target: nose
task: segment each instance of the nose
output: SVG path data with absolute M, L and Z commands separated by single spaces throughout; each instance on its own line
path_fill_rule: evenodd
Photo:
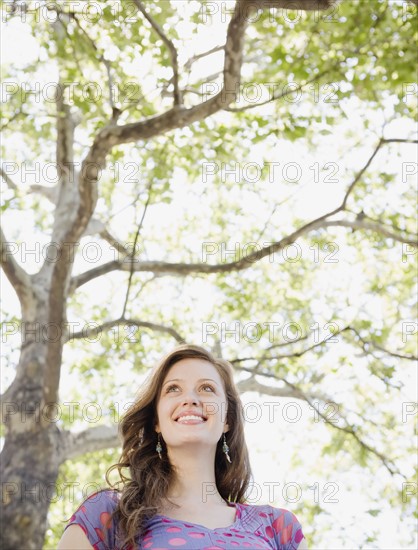
M 199 397 L 194 390 L 187 390 L 183 396 L 183 404 L 190 404 L 197 405 L 201 402 Z

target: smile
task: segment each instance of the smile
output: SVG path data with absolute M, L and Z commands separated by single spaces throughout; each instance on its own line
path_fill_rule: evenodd
M 175 421 L 181 424 L 200 424 L 205 422 L 206 420 L 203 418 L 199 416 L 191 415 L 183 415 Z

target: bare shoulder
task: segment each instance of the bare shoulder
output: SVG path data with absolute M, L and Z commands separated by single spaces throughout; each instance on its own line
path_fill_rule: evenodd
M 57 550 L 93 550 L 92 546 L 89 542 L 85 534 L 79 525 L 72 524 L 65 530 L 60 540 L 58 545 Z
M 298 547 L 297 546 L 297 550 L 308 550 L 307 542 L 305 538 L 303 538 L 300 543 Z

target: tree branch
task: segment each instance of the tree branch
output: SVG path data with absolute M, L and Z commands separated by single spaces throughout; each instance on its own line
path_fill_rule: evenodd
M 74 159 L 73 151 L 74 135 L 75 126 L 72 119 L 70 106 L 65 103 L 64 99 L 66 86 L 58 83 L 56 87 L 57 128 L 57 137 L 56 160 L 59 170 L 64 173 L 69 174 L 69 166 L 73 165 Z
M 220 264 L 196 263 L 174 263 L 158 261 L 140 261 L 133 258 L 130 262 L 124 261 L 112 261 L 92 269 L 74 277 L 71 284 L 71 289 L 73 290 L 98 277 L 116 270 L 121 271 L 131 271 L 133 265 L 133 271 L 138 272 L 151 272 L 161 274 L 177 276 L 184 276 L 199 273 L 205 274 L 216 273 L 224 273 L 244 270 L 250 267 L 256 262 L 269 255 L 279 251 L 296 241 L 298 238 L 312 230 L 317 230 L 323 227 L 324 219 L 336 211 L 333 211 L 306 224 L 286 237 L 268 246 L 266 246 L 236 261 Z
M 263 352 L 260 358 L 255 357 L 251 357 L 237 358 L 229 361 L 233 364 L 239 364 L 243 362 L 253 361 L 257 362 L 253 369 L 258 369 L 261 365 L 264 360 L 269 358 L 266 354 L 273 349 L 278 348 L 282 348 L 290 346 L 296 342 L 292 341 L 285 341 L 285 342 L 273 344 L 263 351 Z M 308 339 L 308 334 L 304 336 L 300 337 L 297 341 L 298 342 Z
M 188 126 L 197 121 L 204 119 L 220 110 L 228 107 L 236 98 L 239 91 L 245 32 L 248 22 L 248 9 L 254 9 L 254 3 L 249 3 L 245 0 L 237 0 L 234 11 L 228 26 L 225 50 L 222 88 L 217 94 L 196 106 L 187 109 L 177 105 L 163 114 L 151 117 L 144 120 L 120 126 L 110 123 L 99 132 L 82 164 L 79 186 L 80 196 L 80 205 L 77 215 L 78 226 L 84 231 L 94 207 L 97 183 L 100 171 L 105 165 L 106 157 L 109 151 L 115 146 L 122 144 L 148 139 L 177 128 Z M 301 4 L 300 9 L 326 9 L 332 5 L 333 0 L 304 0 Z M 283 3 L 274 1 L 260 4 L 263 10 Z M 74 225 L 71 232 L 76 233 Z M 78 239 L 74 238 L 70 242 L 74 242 Z
M 369 167 L 379 151 L 383 144 L 383 138 L 381 138 L 377 144 L 372 154 L 369 158 L 365 164 L 357 173 L 355 177 L 349 187 L 345 195 L 342 203 L 339 210 L 345 210 L 347 202 L 349 197 L 357 183 L 360 181 L 363 175 Z
M 176 106 L 162 114 L 136 122 L 119 126 L 110 123 L 98 133 L 88 153 L 83 162 L 81 173 L 89 172 L 90 183 L 97 180 L 100 170 L 104 167 L 107 154 L 113 147 L 118 145 L 152 138 L 168 131 L 190 125 L 194 122 L 204 119 L 229 105 L 237 97 L 240 80 L 240 75 L 244 43 L 244 36 L 247 23 L 239 8 L 241 2 L 237 2 L 235 10 L 228 27 L 225 51 L 223 86 L 217 94 L 196 106 L 187 109 L 180 106 Z
M 18 119 L 22 115 L 26 117 L 29 116 L 28 114 L 23 111 L 23 105 L 19 107 L 19 108 L 6 122 L 0 125 L 0 131 L 2 131 L 8 127 L 10 123 Z
M 10 189 L 15 190 L 13 191 L 18 191 L 18 187 L 9 175 L 4 171 L 2 167 L 0 167 L 0 174 Z
M 297 85 L 296 88 L 290 89 L 290 88 L 285 91 L 275 94 L 273 93 L 272 97 L 264 101 L 257 103 L 252 103 L 244 107 L 228 107 L 226 110 L 230 112 L 241 112 L 256 108 L 291 95 L 293 93 L 303 90 L 306 86 L 315 82 L 332 71 L 334 67 L 322 72 L 316 75 L 302 84 Z
M 187 70 L 189 70 L 196 61 L 203 58 L 211 55 L 218 52 L 226 50 L 225 49 L 225 44 L 223 45 L 216 46 L 209 50 L 200 54 L 196 54 L 190 58 L 188 60 L 183 67 Z
M 407 139 L 401 138 L 382 138 L 382 142 L 385 144 L 392 143 L 401 143 L 418 144 L 418 140 Z
M 18 249 L 18 243 L 8 242 L 1 227 L 0 228 L 0 247 L 1 259 L 0 264 L 9 281 L 13 287 L 19 299 L 22 309 L 27 302 L 31 293 L 31 277 L 15 260 L 14 255 Z
M 245 380 L 241 380 L 236 383 L 237 388 L 240 393 L 251 392 L 255 392 L 261 395 L 268 395 L 278 397 L 302 399 L 300 391 L 296 389 L 296 390 L 286 386 L 282 388 L 279 388 L 267 385 L 262 384 L 257 381 L 254 376 L 251 376 Z M 249 368 L 241 367 L 236 367 L 235 366 L 236 370 L 243 371 L 251 372 L 254 370 Z M 279 378 L 273 377 L 277 380 Z
M 114 327 L 123 325 L 128 327 L 131 326 L 135 326 L 139 328 L 143 328 L 167 334 L 171 336 L 179 343 L 186 343 L 186 339 L 179 334 L 175 329 L 162 325 L 150 322 L 127 318 L 121 318 L 105 322 L 100 325 L 71 334 L 67 336 L 67 341 L 71 341 L 73 340 L 87 338 L 101 334 L 101 333 Z
M 326 221 L 322 224 L 322 228 L 335 226 L 340 227 L 346 227 L 354 229 L 360 229 L 372 231 L 382 234 L 386 237 L 402 243 L 418 246 L 418 236 L 406 235 L 408 234 L 403 235 L 393 232 L 384 225 L 376 222 L 367 221 L 364 217 L 363 219 L 357 219 L 353 221 L 346 220 Z
M 83 236 L 94 235 L 98 235 L 107 242 L 116 250 L 121 254 L 124 259 L 130 255 L 129 251 L 128 251 L 126 246 L 110 233 L 110 232 L 102 221 L 96 218 L 91 218 L 88 225 L 83 234 Z
M 116 270 L 123 271 L 131 271 L 133 265 L 133 271 L 138 272 L 151 272 L 161 274 L 179 276 L 185 276 L 189 274 L 202 273 L 225 273 L 233 271 L 240 271 L 248 268 L 256 262 L 265 257 L 284 248 L 295 241 L 299 237 L 310 230 L 320 229 L 322 220 L 325 217 L 321 217 L 305 225 L 290 235 L 271 245 L 264 247 L 257 251 L 248 255 L 240 260 L 221 264 L 193 263 L 174 263 L 158 261 L 138 261 L 133 258 L 130 262 L 124 261 L 111 261 L 72 278 L 71 289 L 77 288 L 98 277 Z
M 337 413 L 339 417 L 345 421 L 346 426 L 340 426 L 335 422 L 331 422 L 324 413 L 321 412 L 309 398 L 305 396 L 304 399 L 328 425 L 349 435 L 354 438 L 358 445 L 370 453 L 376 456 L 382 463 L 392 476 L 396 474 L 400 475 L 405 478 L 405 477 L 393 463 L 382 453 L 365 442 L 363 438 L 357 433 L 358 431 L 357 427 L 349 424 L 339 412 Z M 336 403 L 338 412 L 341 405 L 337 404 Z
M 170 54 L 173 73 L 172 81 L 174 89 L 174 106 L 180 106 L 182 102 L 181 92 L 179 88 L 178 54 L 173 42 L 169 39 L 160 26 L 150 14 L 146 10 L 141 0 L 132 0 L 138 9 L 156 32 L 168 49 Z
M 113 79 L 111 69 L 111 64 L 109 60 L 105 58 L 104 54 L 100 52 L 95 42 L 84 29 L 75 13 L 69 12 L 70 17 L 73 19 L 80 30 L 86 38 L 92 47 L 98 59 L 102 62 L 105 67 L 108 79 L 107 78 L 108 85 L 109 99 L 110 105 L 112 109 L 112 122 L 115 123 L 117 122 L 117 118 L 120 116 L 121 112 L 114 103 L 113 98 Z
M 111 448 L 116 448 L 121 445 L 118 435 L 118 424 L 110 426 L 96 426 L 77 433 L 75 433 L 65 430 L 61 433 L 61 444 L 58 450 L 59 454 L 59 460 L 61 463 L 67 460 L 76 458 L 86 453 Z
M 368 354 L 367 346 L 371 346 L 380 351 L 395 358 L 417 361 L 418 357 L 411 354 L 401 354 L 397 352 L 393 352 L 382 347 L 372 340 L 367 340 L 362 337 L 357 329 L 351 326 L 347 326 L 341 330 L 338 334 L 346 331 L 350 331 L 354 333 L 359 340 L 363 345 L 363 350 Z
M 374 159 L 383 144 L 382 138 L 365 164 L 358 172 L 349 187 L 340 206 L 325 214 L 307 223 L 286 237 L 272 244 L 245 256 L 239 260 L 223 264 L 186 263 L 173 263 L 154 261 L 141 262 L 133 258 L 128 263 L 115 260 L 92 269 L 73 278 L 71 284 L 71 291 L 98 277 L 116 270 L 123 271 L 132 271 L 131 262 L 135 263 L 133 270 L 137 272 L 150 271 L 154 273 L 179 276 L 183 276 L 194 273 L 223 273 L 244 270 L 261 259 L 280 250 L 293 243 L 300 237 L 310 231 L 317 230 L 327 226 L 327 219 L 341 211 L 345 210 L 347 201 L 354 188 Z M 328 222 L 336 224 L 341 222 Z
M 188 59 L 188 60 L 184 65 L 184 70 L 189 72 L 193 64 L 200 59 L 211 55 L 218 52 L 225 50 L 225 45 L 217 46 L 207 51 L 200 54 L 197 54 Z M 187 93 L 192 93 L 199 96 L 206 96 L 205 92 L 199 91 L 193 88 L 187 87 L 183 87 L 182 92 L 183 96 Z M 173 92 L 169 92 L 166 88 L 170 85 L 173 84 L 173 76 L 167 83 L 168 86 L 164 86 L 164 89 L 162 93 L 162 97 L 169 97 L 173 95 Z M 204 84 L 209 84 L 209 82 L 218 77 L 222 70 L 212 75 L 206 77 Z M 199 87 L 202 88 L 202 82 Z M 193 84 L 196 86 L 196 83 Z
M 133 245 L 131 258 L 133 258 L 141 229 L 151 200 L 151 191 L 153 182 L 151 180 L 148 185 L 148 193 L 147 198 L 140 221 L 137 227 Z M 134 272 L 134 264 L 132 261 L 130 270 L 127 290 L 121 316 L 123 319 L 125 316 L 126 310 L 128 303 L 131 286 Z
M 39 185 L 41 184 L 31 184 L 29 193 L 37 193 L 44 197 L 53 204 L 56 205 L 59 198 L 59 194 L 60 190 L 58 185 L 52 186 L 54 187 Z
M 245 8 L 248 4 L 248 10 L 255 11 L 259 9 L 268 9 L 272 8 L 281 9 L 287 9 L 307 11 L 325 10 L 338 3 L 339 0 L 242 0 L 242 3 Z
M 250 368 L 238 367 L 238 370 L 242 370 L 253 373 L 250 379 L 240 382 L 237 384 L 241 391 L 253 391 L 279 397 L 291 397 L 306 401 L 325 422 L 333 428 L 343 432 L 354 438 L 358 445 L 370 453 L 376 456 L 390 473 L 391 475 L 398 474 L 405 477 L 383 454 L 372 447 L 358 434 L 358 430 L 356 426 L 349 425 L 344 417 L 339 413 L 340 405 L 336 403 L 338 417 L 345 422 L 346 426 L 339 426 L 335 419 L 332 421 L 326 416 L 312 400 L 318 397 L 313 394 L 310 394 L 284 379 L 273 374 L 256 371 Z M 255 375 L 266 376 L 285 383 L 285 388 L 277 388 L 260 384 L 254 379 Z M 329 399 L 329 403 L 334 402 Z

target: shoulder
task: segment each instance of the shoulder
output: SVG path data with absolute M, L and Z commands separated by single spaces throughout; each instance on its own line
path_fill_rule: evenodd
M 243 511 L 247 512 L 253 523 L 258 525 L 257 529 L 260 529 L 267 538 L 276 542 L 280 550 L 296 550 L 300 545 L 300 550 L 304 549 L 301 543 L 304 538 L 301 524 L 295 514 L 288 510 L 283 508 L 274 507 L 270 505 L 259 505 L 241 504 Z
M 115 490 L 105 489 L 94 493 L 89 496 L 82 502 L 73 515 L 71 519 L 78 514 L 81 515 L 83 514 L 88 516 L 93 519 L 99 514 L 111 514 L 116 508 L 119 499 L 119 495 Z
M 106 489 L 95 493 L 86 498 L 75 511 L 69 521 L 66 527 L 67 528 L 71 525 L 76 524 L 80 526 L 90 543 L 96 548 L 103 550 L 113 547 L 115 539 L 116 533 L 115 525 L 112 519 L 112 515 L 116 508 L 118 503 L 118 492 Z

